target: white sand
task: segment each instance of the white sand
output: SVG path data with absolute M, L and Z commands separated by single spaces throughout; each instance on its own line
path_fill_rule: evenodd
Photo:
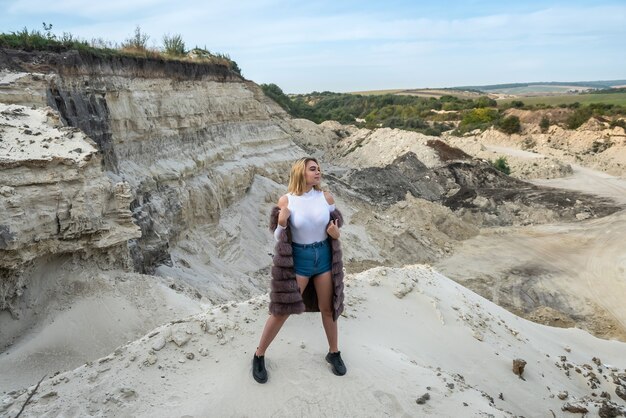
M 349 371 L 345 377 L 335 377 L 323 357 L 327 349 L 318 314 L 307 314 L 291 317 L 267 353 L 268 383 L 260 386 L 251 378 L 251 357 L 266 317 L 267 297 L 258 297 L 242 303 L 226 305 L 159 328 L 136 341 L 121 347 L 107 357 L 44 381 L 25 410 L 24 416 L 116 416 L 193 417 L 216 416 L 428 416 L 446 417 L 467 416 L 553 416 L 568 416 L 560 409 L 565 402 L 582 402 L 581 398 L 598 399 L 601 392 L 606 391 L 623 406 L 624 402 L 615 396 L 612 373 L 623 372 L 626 365 L 626 344 L 598 339 L 580 330 L 550 328 L 521 319 L 424 266 L 410 266 L 403 269 L 377 268 L 347 278 L 347 303 L 345 317 L 340 318 L 340 347 Z M 27 398 L 25 393 L 18 397 L 6 396 L 1 402 L 0 412 L 13 417 Z M 522 380 L 512 373 L 512 360 L 520 357 L 528 363 Z M 599 380 L 596 391 L 589 388 L 590 371 L 582 365 L 589 364 Z M 416 399 L 426 393 L 431 395 L 424 405 L 417 405 Z M 590 411 L 597 411 L 598 404 L 585 400 Z M 563 401 L 554 396 L 566 390 L 569 398 Z M 572 364 L 568 378 L 562 364 Z M 592 357 L 599 357 L 601 366 L 592 363 Z
M 92 267 L 68 266 L 62 266 L 67 257 L 43 266 L 30 280 L 23 302 L 31 306 L 32 310 L 23 310 L 19 320 L 11 319 L 7 311 L 0 312 L 3 327 L 0 331 L 0 342 L 10 345 L 0 354 L 0 393 L 27 386 L 37 381 L 45 374 L 51 376 L 56 372 L 73 369 L 90 360 L 108 354 L 112 347 L 135 340 L 148 330 L 165 322 L 203 311 L 210 305 L 209 301 L 196 299 L 187 294 L 182 283 L 178 283 L 179 292 L 169 288 L 171 280 L 121 271 L 100 271 Z
M 12 164 L 36 161 L 69 160 L 73 162 L 80 163 L 88 158 L 90 154 L 95 154 L 98 150 L 96 144 L 80 130 L 60 126 L 57 112 L 52 112 L 50 108 L 34 109 L 18 105 L 8 105 L 0 102 L 0 163 L 12 162 Z
M 472 286 L 480 285 L 490 287 L 495 302 L 503 303 L 498 294 L 501 287 L 512 286 L 507 292 L 508 304 L 523 312 L 529 303 L 523 300 L 532 297 L 535 303 L 555 306 L 560 304 L 566 313 L 572 311 L 600 335 L 623 338 L 626 327 L 626 308 L 623 297 L 626 292 L 626 247 L 623 237 L 626 232 L 626 211 L 621 211 L 599 219 L 584 219 L 580 222 L 565 224 L 551 224 L 482 230 L 480 235 L 467 240 L 457 247 L 452 256 L 437 263 L 437 267 L 456 281 Z M 574 174 L 567 177 L 549 180 L 532 180 L 534 184 L 588 193 L 612 199 L 619 204 L 626 204 L 626 180 L 598 171 L 572 164 Z M 512 270 L 534 269 L 533 284 L 513 284 L 508 278 Z M 536 154 L 501 146 L 488 146 L 500 153 L 535 159 Z

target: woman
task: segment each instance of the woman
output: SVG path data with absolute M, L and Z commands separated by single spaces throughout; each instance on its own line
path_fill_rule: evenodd
M 270 220 L 270 227 L 277 242 L 273 261 L 270 300 L 270 316 L 265 325 L 259 344 L 253 358 L 253 378 L 260 383 L 264 383 L 268 380 L 264 362 L 265 351 L 276 336 L 290 314 L 298 314 L 304 312 L 321 312 L 323 326 L 328 340 L 329 350 L 325 360 L 332 365 L 333 372 L 340 377 L 347 372 L 338 349 L 337 319 L 343 310 L 343 268 L 339 238 L 343 219 L 340 212 L 335 208 L 333 196 L 320 188 L 321 170 L 317 159 L 307 157 L 294 162 L 291 170 L 287 194 L 280 198 L 277 206 L 272 209 Z

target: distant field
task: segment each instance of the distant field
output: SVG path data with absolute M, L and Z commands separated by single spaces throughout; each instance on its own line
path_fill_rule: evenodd
M 362 95 L 366 96 L 371 95 L 376 95 L 395 94 L 403 91 L 405 90 L 399 89 L 393 89 L 391 90 L 381 90 L 361 91 L 350 92 L 347 94 Z
M 427 97 L 440 98 L 441 96 L 448 95 L 460 98 L 476 98 L 480 96 L 478 93 L 458 90 L 432 89 L 398 89 L 396 90 L 378 90 L 354 92 L 350 92 L 349 94 L 369 95 L 383 95 L 387 94 L 400 95 L 406 95 L 422 97 Z
M 487 95 L 485 94 L 481 94 L 476 92 L 472 92 L 460 90 L 433 89 L 432 89 L 406 89 L 395 94 L 402 95 L 410 95 L 424 97 L 432 97 L 439 98 L 445 95 L 453 96 L 464 99 L 471 99 L 480 97 L 482 95 Z
M 577 102 L 581 104 L 602 103 L 626 106 L 626 93 L 603 94 L 599 93 L 597 94 L 583 94 L 543 96 L 526 97 L 510 98 L 498 100 L 498 103 L 503 104 L 508 103 L 514 100 L 519 100 L 528 105 L 544 104 L 548 105 L 571 104 Z
M 533 95 L 551 93 L 566 93 L 571 90 L 587 90 L 590 88 L 575 86 L 566 86 L 544 85 L 530 85 L 532 86 L 504 88 L 485 90 L 490 93 L 498 93 L 520 95 Z

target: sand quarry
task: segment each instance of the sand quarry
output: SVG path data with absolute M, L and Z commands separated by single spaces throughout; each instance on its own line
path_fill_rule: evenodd
M 250 378 L 250 358 L 266 315 L 267 296 L 260 296 L 241 303 L 230 303 L 157 327 L 146 335 L 76 369 L 53 376 L 39 385 L 36 401 L 28 405 L 28 416 L 251 416 L 511 416 L 563 416 L 562 408 L 597 411 L 605 398 L 621 390 L 624 374 L 624 343 L 598 339 L 581 330 L 552 328 L 521 319 L 423 265 L 399 269 L 378 267 L 347 278 L 347 314 L 341 318 L 341 345 L 350 373 L 340 378 L 333 376 L 323 358 L 326 347 L 317 314 L 290 318 L 268 354 L 269 383 L 260 386 Z M 5 414 L 14 416 L 27 396 L 27 392 L 4 401 Z M 513 360 L 520 358 L 527 362 L 522 376 L 512 373 Z
M 346 311 L 340 319 L 340 345 L 349 374 L 336 378 L 325 363 L 326 343 L 318 313 L 291 317 L 267 353 L 269 383 L 258 386 L 251 377 L 251 358 L 267 315 L 268 296 L 262 284 L 267 275 L 273 240 L 266 227 L 268 209 L 284 191 L 284 185 L 256 174 L 247 193 L 222 210 L 219 221 L 186 231 L 171 249 L 173 264 L 160 266 L 153 275 L 86 262 L 74 254 L 44 259 L 30 272 L 19 320 L 2 317 L 6 338 L 0 358 L 0 415 L 5 416 L 153 416 L 157 417 L 358 416 L 483 416 L 487 417 L 616 416 L 626 413 L 626 315 L 623 298 L 626 293 L 626 211 L 613 209 L 608 216 L 595 216 L 583 201 L 566 223 L 548 206 L 533 212 L 522 206 L 513 208 L 507 226 L 489 225 L 497 221 L 484 214 L 455 216 L 446 206 L 408 196 L 380 207 L 355 198 L 355 191 L 342 185 L 342 179 L 389 166 L 407 151 L 415 154 L 426 170 L 435 170 L 440 162 L 425 139 L 397 131 L 358 132 L 349 127 L 337 138 L 337 125 L 287 121 L 298 125 L 303 138 L 293 138 L 303 154 L 316 151 L 328 167 L 328 184 L 336 189 L 337 205 L 344 210 L 348 222 L 343 235 L 346 266 Z M 559 151 L 522 150 L 519 139 L 485 135 L 448 141 L 476 158 L 507 154 L 534 184 L 558 188 L 563 193 L 583 192 L 626 206 L 626 182 L 614 146 L 610 174 L 573 163 L 574 157 L 559 157 Z M 394 148 L 381 151 L 381 143 L 393 136 Z M 89 139 L 66 148 L 89 150 Z M 317 132 L 315 143 L 306 142 L 307 132 Z M 37 158 L 54 158 L 47 149 Z M 68 153 L 59 144 L 55 154 Z

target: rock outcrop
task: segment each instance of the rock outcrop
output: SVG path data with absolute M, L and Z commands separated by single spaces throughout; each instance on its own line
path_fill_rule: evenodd
M 554 165 L 553 160 L 558 160 L 563 163 L 578 164 L 617 176 L 624 176 L 626 172 L 626 132 L 622 127 L 616 126 L 612 129 L 608 123 L 590 119 L 587 123 L 574 130 L 565 129 L 557 125 L 551 125 L 546 132 L 542 133 L 537 125 L 524 125 L 521 134 L 508 135 L 492 128 L 485 131 L 474 137 L 470 136 L 468 140 L 474 139 L 480 143 L 508 146 L 544 154 L 550 158 L 550 165 Z M 525 167 L 520 167 L 520 173 Z M 537 160 L 538 164 L 541 164 L 541 160 Z
M 366 199 L 374 205 L 388 206 L 404 199 L 407 193 L 419 198 L 447 206 L 459 217 L 471 225 L 482 226 L 525 225 L 560 220 L 576 220 L 579 216 L 598 217 L 605 216 L 620 209 L 614 202 L 593 196 L 560 191 L 536 186 L 504 174 L 495 169 L 489 162 L 474 158 L 459 149 L 435 138 L 418 133 L 385 128 L 373 130 L 360 129 L 337 141 L 336 146 L 328 151 L 336 164 L 346 167 L 338 173 L 338 179 L 360 193 Z
M 7 105 L 0 103 L 0 247 L 0 310 L 7 309 L 14 315 L 18 314 L 12 305 L 24 285 L 20 272 L 28 263 L 37 258 L 46 255 L 103 249 L 112 250 L 120 246 L 125 247 L 128 240 L 140 237 L 139 228 L 133 223 L 129 206 L 133 197 L 128 182 L 110 180 L 102 171 L 100 154 L 95 144 L 78 129 L 60 126 L 57 113 L 48 108 L 30 108 L 18 105 Z
M 14 188 L 30 186 L 30 196 L 38 201 L 32 216 L 40 217 L 36 223 L 24 217 L 15 221 L 25 226 L 1 225 L 0 266 L 8 270 L 5 275 L 14 275 L 23 263 L 44 253 L 74 251 L 84 247 L 76 238 L 87 233 L 95 246 L 101 248 L 127 241 L 135 271 L 152 273 L 158 265 L 171 264 L 170 251 L 184 231 L 199 224 L 218 223 L 221 211 L 249 190 L 256 173 L 280 181 L 285 180 L 288 164 L 304 152 L 291 141 L 290 125 L 283 110 L 263 95 L 259 87 L 223 67 L 196 63 L 124 58 L 104 58 L 71 52 L 61 54 L 37 53 L 3 50 L 0 54 L 0 101 L 18 110 L 33 105 L 49 119 L 56 119 L 54 126 L 67 125 L 65 137 L 51 132 L 32 137 L 37 143 L 58 136 L 57 142 L 65 142 L 70 135 L 82 136 L 90 145 L 77 145 L 82 154 L 65 148 L 45 164 L 20 160 L 13 154 L 8 154 L 3 163 L 2 185 L 5 205 L 12 205 L 15 212 L 0 219 L 16 219 L 19 211 L 32 205 Z M 123 219 L 124 234 L 107 225 L 108 212 Z M 72 152 L 86 162 L 79 168 L 68 169 L 65 156 Z M 78 176 L 90 186 L 89 192 L 75 180 Z M 35 184 L 46 184 L 46 179 L 54 184 L 34 190 Z M 43 243 L 53 237 L 58 249 Z M 15 129 L 29 129 L 19 124 Z M 128 212 L 121 216 L 120 207 Z

